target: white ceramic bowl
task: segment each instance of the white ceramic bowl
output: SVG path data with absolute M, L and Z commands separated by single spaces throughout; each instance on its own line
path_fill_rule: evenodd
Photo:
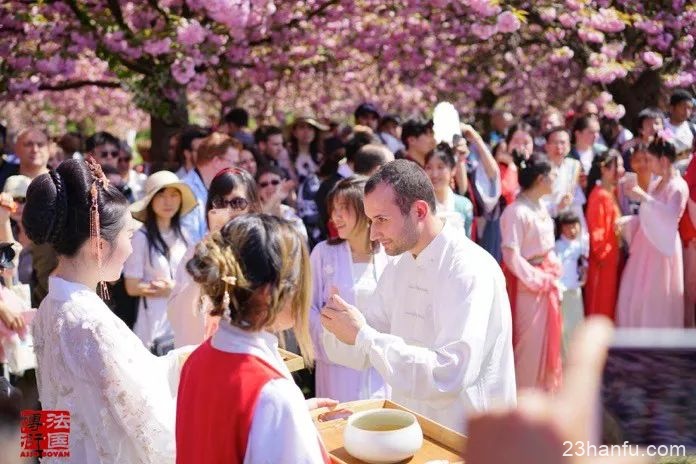
M 407 411 L 392 409 L 381 409 L 356 413 L 349 417 L 344 432 L 344 445 L 347 452 L 354 457 L 372 464 L 380 464 L 395 463 L 406 459 L 412 456 L 423 446 L 423 434 L 420 426 L 415 416 Z

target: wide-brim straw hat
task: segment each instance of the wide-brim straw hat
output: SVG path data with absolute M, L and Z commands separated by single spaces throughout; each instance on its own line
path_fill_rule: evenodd
M 326 131 L 330 128 L 328 126 L 321 123 L 314 117 L 310 115 L 300 115 L 294 122 L 295 126 L 301 123 L 305 123 L 314 128 L 320 131 Z
M 197 203 L 196 197 L 190 187 L 179 179 L 175 174 L 169 171 L 158 171 L 148 177 L 145 183 L 145 197 L 142 199 L 133 203 L 130 208 L 133 217 L 139 221 L 144 222 L 146 218 L 147 207 L 157 193 L 166 188 L 175 188 L 181 193 L 181 199 L 180 216 L 184 216 L 196 207 Z

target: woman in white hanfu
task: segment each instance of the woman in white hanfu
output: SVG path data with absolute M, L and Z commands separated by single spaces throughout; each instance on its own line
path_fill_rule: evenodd
M 189 348 L 174 351 L 161 358 L 152 355 L 129 329 L 105 304 L 95 291 L 101 282 L 117 280 L 131 249 L 130 239 L 137 225 L 131 221 L 127 200 L 108 181 L 92 158 L 87 161 L 67 160 L 57 170 L 37 177 L 29 187 L 23 219 L 26 232 L 33 243 L 51 243 L 59 256 L 59 264 L 49 280 L 49 292 L 41 304 L 33 323 L 40 400 L 44 410 L 66 410 L 70 412 L 69 458 L 43 458 L 42 463 L 130 463 L 173 463 L 175 458 L 175 400 L 181 365 Z
M 367 311 L 378 304 L 375 293 L 378 281 L 389 259 L 378 243 L 370 242 L 368 220 L 365 215 L 363 203 L 365 178 L 350 177 L 339 182 L 327 196 L 327 205 L 331 220 L 337 231 L 338 237 L 318 244 L 311 253 L 313 289 L 310 323 L 316 358 L 316 396 L 334 398 L 342 402 L 374 398 L 388 398 L 388 388 L 380 374 L 373 368 L 357 370 L 330 362 L 323 348 L 323 330 L 320 312 L 333 292 L 337 292 L 345 297 L 348 302 Z

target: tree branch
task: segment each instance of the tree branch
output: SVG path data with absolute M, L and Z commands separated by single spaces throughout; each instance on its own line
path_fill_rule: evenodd
M 42 84 L 39 86 L 39 90 L 50 91 L 60 91 L 76 89 L 89 86 L 101 87 L 102 88 L 122 88 L 121 82 L 111 81 L 76 80 L 78 81 L 71 81 L 54 84 Z
M 124 19 L 122 10 L 120 4 L 118 0 L 108 0 L 107 3 L 108 7 L 117 23 L 121 28 L 127 32 L 131 32 Z

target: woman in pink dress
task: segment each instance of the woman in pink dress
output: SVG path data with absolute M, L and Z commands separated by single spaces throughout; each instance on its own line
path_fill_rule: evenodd
M 519 169 L 519 183 L 522 190 L 515 201 L 505 209 L 501 217 L 503 264 L 507 280 L 513 319 L 513 346 L 518 390 L 524 388 L 540 388 L 554 392 L 560 387 L 562 378 L 561 353 L 562 317 L 560 306 L 559 279 L 561 275 L 561 265 L 554 251 L 555 241 L 553 220 L 540 200 L 543 196 L 551 194 L 555 175 L 547 158 L 535 153 L 528 160 L 516 159 Z
M 660 176 L 651 183 L 648 193 L 636 185 L 629 194 L 640 203 L 639 215 L 623 219 L 623 234 L 629 244 L 629 257 L 623 274 L 619 292 L 616 319 L 617 325 L 621 327 L 684 327 L 684 288 L 682 246 L 678 231 L 679 220 L 684 212 L 688 195 L 688 186 L 673 167 L 677 152 L 671 142 L 658 138 L 648 148 L 648 161 L 654 175 Z

